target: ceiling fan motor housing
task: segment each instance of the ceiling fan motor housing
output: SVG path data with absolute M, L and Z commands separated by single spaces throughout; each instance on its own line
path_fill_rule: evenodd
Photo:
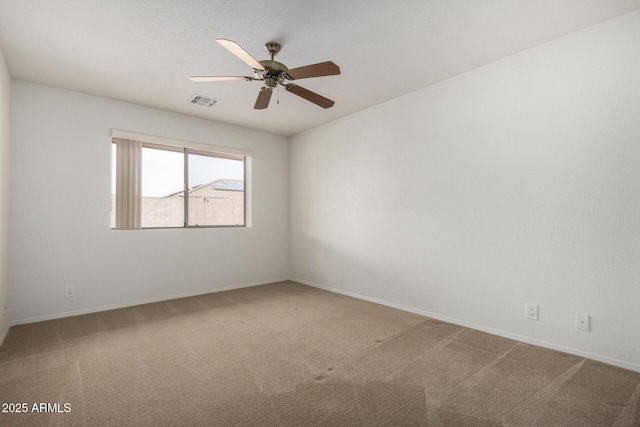
M 276 61 L 270 60 L 264 60 L 258 62 L 266 69 L 261 72 L 265 80 L 266 86 L 271 87 L 275 87 L 278 82 L 282 82 L 285 78 L 285 74 L 288 69 L 285 65 Z
M 276 87 L 278 82 L 278 78 L 270 77 L 265 77 L 265 85 L 270 88 L 272 88 Z

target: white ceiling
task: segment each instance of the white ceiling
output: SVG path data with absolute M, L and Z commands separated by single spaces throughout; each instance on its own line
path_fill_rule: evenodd
M 640 0 L 287 0 L 0 0 L 0 46 L 12 77 L 29 81 L 286 135 L 291 135 L 399 96 L 542 43 L 639 8 Z M 216 42 L 217 38 L 233 39 L 259 60 L 269 58 L 263 43 L 275 40 L 284 46 L 276 59 L 291 68 L 331 60 L 340 66 L 342 75 L 295 81 L 300 85 L 335 101 L 335 106 L 326 110 L 280 89 L 280 105 L 273 94 L 269 110 L 254 110 L 253 106 L 261 84 L 257 82 L 235 82 L 197 83 L 189 80 L 189 75 L 251 75 L 251 69 Z M 223 101 L 212 108 L 194 106 L 187 101 L 195 94 L 210 96 Z

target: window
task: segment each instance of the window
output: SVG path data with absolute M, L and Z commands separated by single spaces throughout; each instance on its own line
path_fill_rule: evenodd
M 245 188 L 250 152 L 234 149 L 230 149 L 112 130 L 112 166 L 111 227 L 117 229 L 210 227 L 215 226 L 245 226 L 247 222 L 247 192 Z

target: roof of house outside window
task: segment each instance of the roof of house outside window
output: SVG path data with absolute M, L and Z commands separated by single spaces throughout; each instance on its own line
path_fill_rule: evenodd
M 214 189 L 219 190 L 240 191 L 244 191 L 244 181 L 232 179 L 220 179 L 211 183 L 211 185 Z
M 213 181 L 196 186 L 188 190 L 188 195 L 190 198 L 199 197 L 221 199 L 227 199 L 244 198 L 244 181 L 232 179 L 219 179 L 214 181 Z M 165 197 L 169 198 L 182 197 L 182 192 L 177 192 Z

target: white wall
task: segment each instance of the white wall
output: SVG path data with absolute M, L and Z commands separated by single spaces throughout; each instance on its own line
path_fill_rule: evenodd
M 12 84 L 12 123 L 11 274 L 12 324 L 144 301 L 283 279 L 289 277 L 288 139 L 284 137 L 92 96 L 14 80 Z M 253 151 L 252 228 L 175 229 L 124 231 L 110 230 L 111 128 Z M 76 298 L 63 298 L 64 285 L 75 285 Z
M 0 50 L 0 346 L 9 329 L 9 235 L 10 229 L 9 225 L 10 189 L 10 124 L 11 120 L 10 97 L 10 87 L 11 79 L 2 53 Z
M 469 326 L 640 370 L 640 77 L 640 10 L 557 40 L 293 137 L 291 149 L 291 235 L 292 277 L 298 280 L 393 304 Z M 592 331 L 575 330 L 575 312 L 591 314 Z M 525 320 L 525 302 L 540 304 L 540 321 Z

